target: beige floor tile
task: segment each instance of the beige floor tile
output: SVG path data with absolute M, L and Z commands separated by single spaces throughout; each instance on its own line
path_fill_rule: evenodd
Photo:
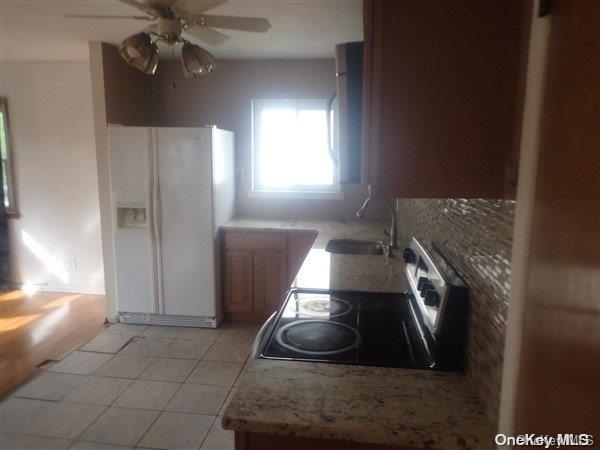
M 239 342 L 252 343 L 260 327 L 256 325 L 246 324 L 240 324 L 230 323 L 225 326 L 223 331 L 218 338 L 216 342 Z
M 88 375 L 94 372 L 112 358 L 113 355 L 80 351 L 75 351 L 48 369 L 48 371 Z
M 198 360 L 177 359 L 169 358 L 157 358 L 142 374 L 139 378 L 144 379 L 161 381 L 184 382 L 188 377 L 198 363 Z
M 121 350 L 118 354 L 128 355 L 145 356 L 154 357 L 159 355 L 172 343 L 172 339 L 148 338 L 139 337 L 133 339 L 130 343 Z
M 50 413 L 52 407 L 55 403 L 47 401 L 14 397 L 10 397 L 0 404 L 0 430 L 4 433 L 14 434 L 25 433 L 29 432 L 29 425 L 43 415 Z
M 169 403 L 165 409 L 166 411 L 192 413 L 212 415 L 217 415 L 231 388 L 226 387 L 205 385 L 189 384 L 184 384 Z
M 149 326 L 144 332 L 139 335 L 143 337 L 164 338 L 175 338 L 184 331 L 185 328 L 181 327 L 159 326 Z
M 131 335 L 132 336 L 137 336 L 147 329 L 148 327 L 147 325 L 117 323 L 116 323 L 109 326 L 106 330 L 107 332 L 111 332 Z
M 211 361 L 205 360 L 200 362 L 186 382 L 189 383 L 206 384 L 224 386 L 233 386 L 243 366 L 243 363 L 238 363 L 218 361 Z
M 235 394 L 237 390 L 237 387 L 234 386 L 231 390 L 223 404 L 218 414 L 221 416 L 224 414 L 225 410 L 229 404 L 231 400 Z
M 116 353 L 132 339 L 132 336 L 126 334 L 111 332 L 103 332 L 92 339 L 82 346 L 80 350 L 93 352 L 110 353 Z
M 216 342 L 209 350 L 204 357 L 205 360 L 221 361 L 242 363 L 245 362 L 249 354 L 251 346 L 250 342 L 245 342 Z
M 74 404 L 62 402 L 56 402 L 12 397 L 0 404 L 0 429 L 6 433 L 18 433 L 67 439 L 74 439 L 90 425 L 104 411 L 105 407 L 93 405 Z
M 222 429 L 221 418 L 217 417 L 206 438 L 200 449 L 201 450 L 234 450 L 235 444 L 234 431 Z
M 194 340 L 214 342 L 219 336 L 223 330 L 222 328 L 213 329 L 207 328 L 184 328 L 182 332 L 176 337 L 177 339 Z
M 58 401 L 62 399 L 72 390 L 85 380 L 86 376 L 73 374 L 56 372 L 48 372 L 44 371 L 39 373 L 35 378 L 16 391 L 14 395 L 18 397 L 23 397 L 40 399 L 45 400 Z
M 74 441 L 63 439 L 17 434 L 0 434 L 0 449 L 5 450 L 60 450 L 69 448 Z
M 73 445 L 69 450 L 133 450 L 133 447 L 98 443 L 91 442 L 77 441 Z
M 128 408 L 162 410 L 167 404 L 179 389 L 180 385 L 179 383 L 157 381 L 135 380 L 116 401 L 113 406 Z
M 141 438 L 160 414 L 158 411 L 133 409 L 114 407 L 110 407 L 102 416 L 79 437 L 79 440 L 119 445 L 132 446 L 136 445 Z
M 198 360 L 202 358 L 210 347 L 212 342 L 189 340 L 175 340 L 161 353 L 161 357 L 192 359 Z
M 106 364 L 99 369 L 94 374 L 96 375 L 123 378 L 136 378 L 153 362 L 153 358 L 140 356 L 123 355 L 117 354 Z
M 75 439 L 101 415 L 106 410 L 104 406 L 60 402 L 52 404 L 47 413 L 30 422 L 26 429 L 25 433 L 35 435 L 69 439 Z
M 208 432 L 215 418 L 211 416 L 192 414 L 167 412 L 163 412 L 140 442 L 140 446 L 144 446 L 152 448 L 186 450 L 195 450 L 199 448 Z
M 71 402 L 102 405 L 110 405 L 123 393 L 132 382 L 130 379 L 95 376 L 87 376 L 84 381 L 77 386 L 63 399 L 66 401 Z

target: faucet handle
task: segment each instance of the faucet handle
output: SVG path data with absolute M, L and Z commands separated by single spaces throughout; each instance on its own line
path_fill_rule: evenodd
M 385 236 L 390 236 L 390 232 L 388 230 L 384 229 L 383 231 L 382 229 L 383 234 L 387 235 Z

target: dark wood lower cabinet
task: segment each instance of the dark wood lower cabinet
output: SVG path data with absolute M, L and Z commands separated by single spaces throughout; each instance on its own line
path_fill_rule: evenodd
M 253 255 L 251 251 L 245 250 L 232 250 L 226 251 L 223 259 L 224 263 L 223 289 L 224 295 L 224 305 L 226 310 L 244 313 L 252 313 L 253 272 Z
M 287 247 L 288 251 L 288 285 L 291 285 L 301 267 L 304 260 L 308 254 L 317 236 L 318 232 L 310 232 L 302 231 L 300 232 L 288 232 L 288 239 Z
M 287 254 L 283 252 L 258 251 L 254 253 L 253 266 L 254 271 L 253 288 L 253 310 L 256 312 L 269 314 L 276 310 L 284 297 L 289 285 L 287 281 Z
M 235 450 L 308 450 L 306 449 L 315 450 L 416 450 L 416 447 L 397 446 L 393 446 L 378 444 L 369 444 L 345 441 L 314 438 L 309 438 L 290 436 L 284 436 L 262 433 L 252 433 L 235 431 Z
M 223 305 L 228 320 L 243 322 L 261 323 L 279 307 L 298 272 L 316 237 L 317 232 L 291 231 L 225 230 L 223 238 Z

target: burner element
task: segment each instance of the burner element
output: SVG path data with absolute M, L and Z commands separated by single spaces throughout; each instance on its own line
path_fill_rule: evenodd
M 331 318 L 347 314 L 352 310 L 351 304 L 341 298 L 326 296 L 315 296 L 301 297 L 298 302 L 298 312 L 300 315 L 323 318 Z
M 369 312 L 380 314 L 385 313 L 391 313 L 395 314 L 398 310 L 398 303 L 393 299 L 387 299 L 366 299 L 360 303 L 359 310 Z
M 299 320 L 285 325 L 278 330 L 276 334 L 276 339 L 279 344 L 284 347 L 295 352 L 312 355 L 331 355 L 347 351 L 356 347 L 360 340 L 359 334 L 357 330 L 347 325 L 337 322 L 333 322 L 322 320 Z

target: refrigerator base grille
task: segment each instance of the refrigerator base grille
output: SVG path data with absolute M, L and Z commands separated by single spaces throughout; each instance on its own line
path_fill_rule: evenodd
M 167 326 L 195 327 L 208 328 L 216 328 L 218 325 L 217 318 L 209 316 L 189 316 L 169 315 L 149 313 L 123 312 L 118 312 L 120 323 L 131 324 L 160 325 Z

